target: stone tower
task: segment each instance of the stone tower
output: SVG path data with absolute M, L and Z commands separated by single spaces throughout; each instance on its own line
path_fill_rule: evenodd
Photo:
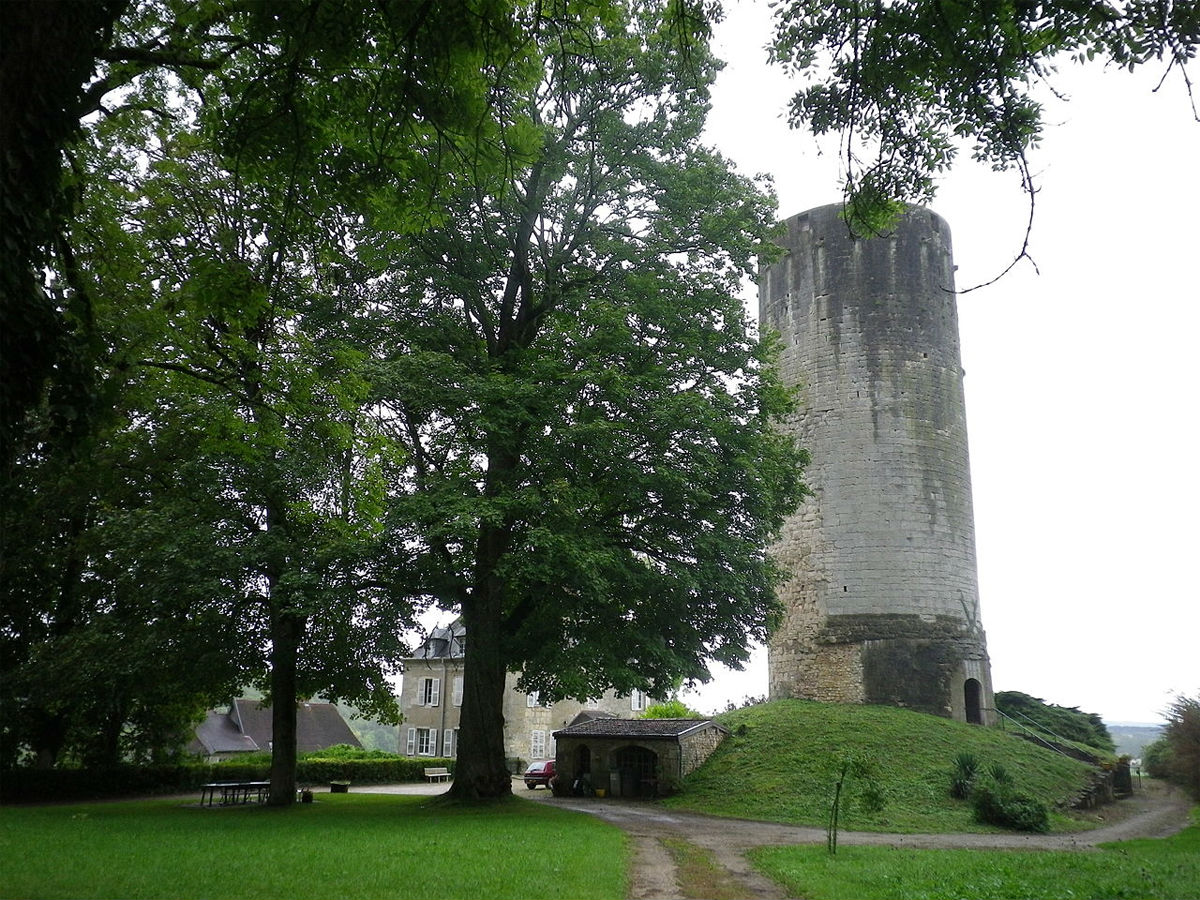
M 975 723 L 994 721 L 990 668 L 980 616 L 966 426 L 950 235 L 946 222 L 926 209 L 910 208 L 890 236 L 856 240 L 840 217 L 841 205 L 830 205 L 787 219 L 783 258 L 760 272 L 761 327 L 778 331 L 784 344 L 780 364 L 784 382 L 799 388 L 799 411 L 789 426 L 813 458 L 806 477 L 814 493 L 788 521 L 774 552 L 789 576 L 778 592 L 786 614 L 769 644 L 770 697 L 895 705 Z

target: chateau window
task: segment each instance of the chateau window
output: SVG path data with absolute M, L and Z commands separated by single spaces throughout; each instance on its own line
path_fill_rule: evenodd
M 421 706 L 435 707 L 439 705 L 440 699 L 440 678 L 426 677 L 421 679 L 418 688 L 418 694 L 417 703 Z
M 416 731 L 416 755 L 421 756 L 432 756 L 438 750 L 438 732 L 437 728 L 419 728 Z
M 636 689 L 631 692 L 630 698 L 631 700 L 631 709 L 634 711 L 641 711 L 645 709 L 646 703 L 646 697 L 645 693 Z
M 434 756 L 437 746 L 437 729 L 411 727 L 408 729 L 406 751 L 408 756 Z
M 546 732 L 543 730 L 535 730 L 531 732 L 531 742 L 530 749 L 531 759 L 540 759 L 545 758 L 546 752 Z

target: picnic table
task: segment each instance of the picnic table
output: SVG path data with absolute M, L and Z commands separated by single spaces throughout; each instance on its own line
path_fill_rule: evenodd
M 269 781 L 219 782 L 204 784 L 202 788 L 201 805 L 213 806 L 219 794 L 219 805 L 224 806 L 230 805 L 247 804 L 254 798 L 259 805 L 265 803 L 269 794 L 270 785 Z

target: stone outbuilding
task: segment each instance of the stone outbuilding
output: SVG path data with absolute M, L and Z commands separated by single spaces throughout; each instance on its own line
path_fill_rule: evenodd
M 684 777 L 701 765 L 729 733 L 725 727 L 709 719 L 660 719 L 580 718 L 567 727 L 555 732 L 557 773 L 556 793 L 567 794 L 592 790 L 619 797 L 656 796 L 671 793 Z

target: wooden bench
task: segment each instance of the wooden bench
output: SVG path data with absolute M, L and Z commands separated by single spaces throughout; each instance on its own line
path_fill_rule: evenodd
M 252 797 L 260 804 L 265 803 L 269 795 L 270 781 L 252 781 L 248 782 L 220 782 L 204 784 L 202 788 L 201 805 L 213 806 L 219 793 L 219 802 L 221 806 L 245 804 L 249 803 Z
M 424 767 L 424 774 L 427 780 L 431 782 L 438 781 L 445 781 L 450 779 L 451 775 L 447 767 Z

